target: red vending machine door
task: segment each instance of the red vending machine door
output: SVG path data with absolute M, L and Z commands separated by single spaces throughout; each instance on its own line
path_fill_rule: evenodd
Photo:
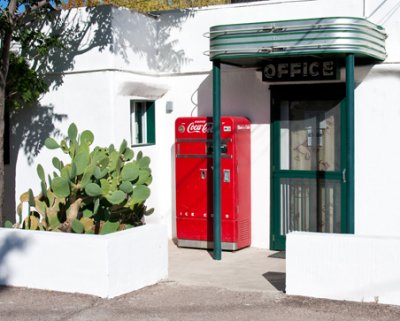
M 246 118 L 240 117 L 222 117 L 221 122 L 221 139 L 222 143 L 221 150 L 221 234 L 222 248 L 234 250 L 251 245 L 251 182 L 250 145 L 250 122 Z
M 211 131 L 212 124 L 211 119 L 204 117 L 199 118 L 179 118 L 176 122 L 176 141 L 175 145 L 176 159 L 176 202 L 177 236 L 178 240 L 189 240 L 195 243 L 198 241 L 206 241 L 212 238 L 212 222 L 211 218 L 212 208 L 212 174 L 212 164 L 209 152 L 209 141 L 212 140 Z M 194 243 L 193 246 L 197 247 Z

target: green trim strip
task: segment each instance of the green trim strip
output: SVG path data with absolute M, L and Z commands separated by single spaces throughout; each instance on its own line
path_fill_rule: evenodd
M 273 173 L 278 176 L 284 175 L 284 177 L 289 178 L 306 178 L 334 180 L 341 179 L 343 175 L 339 172 L 333 171 L 329 172 L 319 171 L 310 171 L 290 170 L 275 170 Z
M 363 18 L 357 17 L 352 17 L 332 16 L 334 17 L 315 18 L 299 19 L 285 20 L 281 20 L 270 22 L 262 22 L 248 23 L 236 24 L 218 25 L 211 27 L 211 30 L 217 29 L 225 29 L 228 27 L 249 26 L 250 25 L 260 25 L 273 24 L 288 23 L 292 24 L 305 23 L 313 21 L 315 22 L 322 21 L 338 20 L 343 21 L 349 20 L 362 22 L 362 23 L 371 25 L 372 26 L 376 26 L 373 23 Z M 383 27 L 379 26 L 376 27 L 383 29 Z
M 275 52 L 269 53 L 255 52 L 233 53 L 227 54 L 227 53 L 215 55 L 211 60 L 217 59 L 226 63 L 232 64 L 243 67 L 251 67 L 256 65 L 259 63 L 259 59 L 265 59 L 292 56 L 317 55 L 345 55 L 350 51 L 355 54 L 357 58 L 372 59 L 379 61 L 381 60 L 382 56 L 370 51 L 364 50 L 354 50 L 356 49 L 349 50 L 349 48 L 332 49 L 316 50 L 314 47 L 314 50 L 307 51 L 303 50 L 282 52 Z M 243 58 L 252 58 L 252 60 L 244 65 L 244 64 L 238 60 Z
M 385 36 L 381 34 L 379 37 L 373 35 L 369 32 L 360 31 L 340 30 L 311 30 L 306 34 L 303 32 L 287 32 L 280 35 L 281 40 L 279 41 L 284 41 L 284 38 L 292 39 L 288 37 L 291 37 L 296 40 L 299 38 L 304 39 L 310 39 L 311 35 L 315 37 L 315 39 L 326 38 L 349 38 L 360 39 L 355 35 L 361 35 L 366 38 L 371 39 L 376 39 L 378 40 L 377 44 L 381 45 L 381 41 L 385 40 Z M 272 38 L 273 40 L 277 39 L 276 34 L 272 33 L 265 34 L 265 33 L 254 34 L 247 35 L 249 34 L 223 35 L 217 38 L 213 39 L 213 44 L 224 43 L 230 43 L 227 41 L 235 40 L 239 41 L 241 39 L 266 38 Z M 317 37 L 320 35 L 326 35 L 328 34 L 333 34 L 332 37 Z M 349 34 L 355 36 L 351 37 L 348 37 Z M 340 34 L 346 35 L 341 37 Z M 373 42 L 373 40 L 370 41 Z
M 385 53 L 385 49 L 382 44 L 377 42 L 358 38 L 356 37 L 326 37 L 310 38 L 309 35 L 304 35 L 303 37 L 296 39 L 297 38 L 285 39 L 276 39 L 260 41 L 227 42 L 214 43 L 209 47 L 211 48 L 210 52 L 212 53 L 218 51 L 213 48 L 224 47 L 220 50 L 225 50 L 226 52 L 228 46 L 232 46 L 234 48 L 238 46 L 240 50 L 242 45 L 246 45 L 248 49 L 253 44 L 255 48 L 259 48 L 258 44 L 264 44 L 264 47 L 268 47 L 268 43 L 273 47 L 277 43 L 285 43 L 287 47 L 291 44 L 295 47 L 299 40 L 303 42 L 302 46 L 309 45 L 332 45 L 332 41 L 336 45 L 342 44 L 347 44 L 351 41 L 355 41 L 351 44 L 353 45 L 366 42 L 366 45 L 360 44 L 360 46 L 369 47 L 373 46 L 378 48 L 376 50 L 382 49 L 382 52 Z M 314 43 L 318 41 L 318 44 Z

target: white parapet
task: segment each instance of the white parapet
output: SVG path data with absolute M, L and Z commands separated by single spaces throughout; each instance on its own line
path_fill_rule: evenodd
M 301 232 L 292 232 L 287 235 L 286 244 L 286 293 L 290 295 L 297 295 L 331 299 L 382 303 L 400 305 L 400 237 L 380 237 L 338 234 L 311 233 Z
M 162 225 L 151 224 L 138 227 L 106 235 L 86 235 L 65 233 L 34 231 L 0 228 L 0 284 L 48 290 L 89 294 L 105 298 L 111 298 L 155 283 L 167 277 L 168 271 L 168 243 L 166 227 Z

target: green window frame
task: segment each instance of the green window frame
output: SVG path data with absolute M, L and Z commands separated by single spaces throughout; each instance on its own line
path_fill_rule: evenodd
M 155 138 L 155 101 L 139 100 L 131 100 L 130 105 L 130 124 L 131 142 L 131 146 L 153 145 L 156 143 Z

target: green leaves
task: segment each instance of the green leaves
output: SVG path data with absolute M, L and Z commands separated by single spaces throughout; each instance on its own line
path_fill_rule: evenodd
M 106 222 L 105 222 L 101 230 L 100 234 L 107 234 L 112 233 L 117 231 L 120 225 L 120 223 L 118 222 L 112 222 L 108 221 Z
M 74 233 L 78 233 L 81 234 L 83 233 L 85 229 L 83 224 L 77 219 L 75 219 L 72 221 L 71 228 Z
M 80 139 L 81 143 L 83 143 L 87 145 L 91 145 L 92 144 L 94 140 L 94 136 L 92 132 L 88 130 L 86 130 L 82 132 Z
M 90 196 L 95 197 L 100 196 L 102 194 L 102 190 L 100 186 L 95 183 L 90 183 L 86 185 L 85 190 L 86 194 Z
M 139 185 L 133 189 L 132 196 L 132 198 L 140 202 L 145 201 L 150 195 L 150 190 L 147 186 L 141 185 Z
M 48 85 L 40 75 L 31 67 L 24 57 L 16 55 L 17 54 L 10 52 L 9 69 L 7 78 L 6 91 L 13 94 L 7 94 L 5 98 L 5 103 L 6 109 L 11 110 L 22 108 L 37 101 L 42 94 L 48 91 Z
M 146 156 L 142 158 L 138 161 L 140 168 L 149 168 L 150 160 L 150 158 Z
M 37 167 L 37 173 L 41 181 L 45 181 L 45 175 L 44 170 L 42 166 L 43 165 L 38 164 Z
M 75 142 L 76 140 L 78 131 L 76 125 L 73 123 L 69 126 L 68 131 L 68 136 L 70 140 L 71 141 Z
M 44 144 L 47 148 L 53 150 L 51 149 L 56 149 L 60 147 L 60 146 L 54 139 L 49 137 L 49 138 L 46 139 Z
M 107 195 L 106 198 L 110 203 L 114 205 L 118 205 L 122 203 L 126 198 L 126 194 L 123 192 L 119 190 L 114 192 L 111 195 Z
M 134 163 L 127 163 L 123 168 L 121 172 L 121 177 L 123 181 L 132 181 L 138 178 L 139 174 L 139 168 L 138 164 Z
M 63 198 L 69 196 L 70 192 L 70 190 L 69 181 L 66 179 L 62 177 L 57 177 L 52 180 L 52 184 L 51 187 L 54 193 L 57 197 Z
M 75 157 L 74 161 L 72 162 L 75 164 L 76 168 L 76 175 L 81 175 L 85 170 L 89 163 L 89 153 L 84 151 L 80 151 Z
M 133 189 L 133 185 L 128 181 L 123 181 L 119 187 L 120 190 L 128 194 L 132 193 Z

